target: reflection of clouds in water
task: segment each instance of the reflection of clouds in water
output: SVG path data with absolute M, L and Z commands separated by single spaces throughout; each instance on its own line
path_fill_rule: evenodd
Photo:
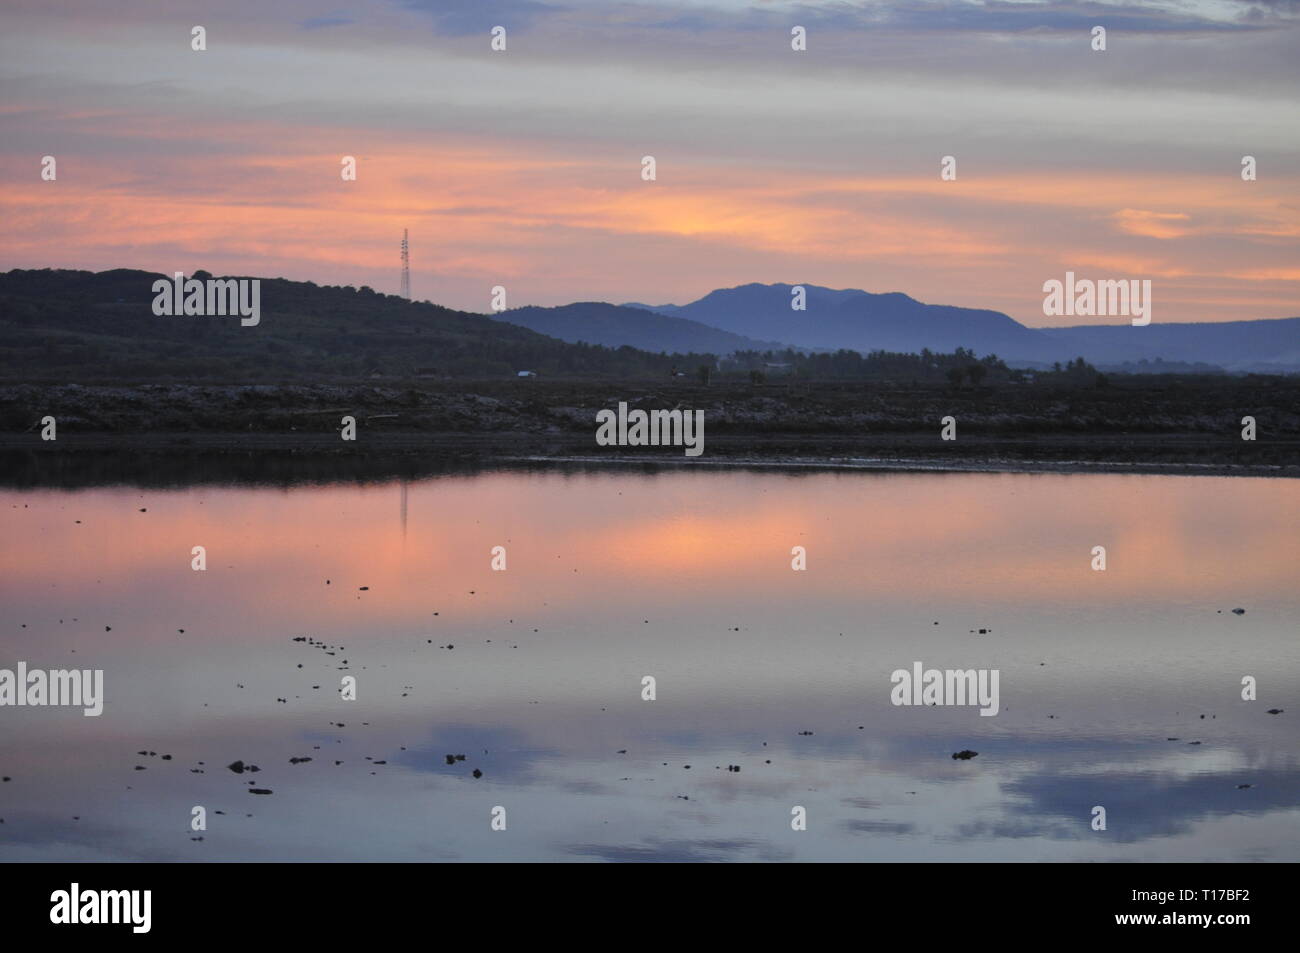
M 639 845 L 615 845 L 581 844 L 571 846 L 565 849 L 570 854 L 593 857 L 612 862 L 656 862 L 661 863 L 759 861 L 777 862 L 791 859 L 794 851 L 778 848 L 760 841 L 742 839 L 682 840 L 663 840 L 645 837 Z
M 790 859 L 1115 859 L 1222 855 L 1225 860 L 1296 858 L 1299 774 L 1287 718 L 1264 715 L 1268 707 L 1293 709 L 1298 656 L 1290 632 L 1294 542 L 1273 515 L 1293 491 L 1265 481 L 1031 478 L 655 476 L 498 475 L 411 485 L 409 539 L 400 540 L 398 487 L 151 494 L 147 525 L 131 492 L 12 499 L 0 522 L 37 541 L 0 584 L 0 612 L 13 652 L 88 665 L 111 652 L 110 709 L 102 720 L 65 712 L 12 712 L 0 741 L 0 765 L 16 782 L 0 786 L 0 859 L 527 859 L 688 861 Z M 889 705 L 889 671 L 916 658 L 939 667 L 999 667 L 1006 706 L 996 719 L 963 708 L 903 709 Z M 1127 534 L 1127 564 L 1098 580 L 1060 539 L 1107 534 L 1141 515 L 1158 546 Z M 176 536 L 204 538 L 236 567 L 198 580 L 187 570 L 161 591 L 150 580 L 174 561 Z M 789 598 L 788 541 L 821 532 L 817 575 Z M 1269 672 L 1269 702 L 1227 705 L 1222 672 Z M 342 658 L 365 674 L 362 701 L 344 715 L 329 696 Z M 176 804 L 231 810 L 200 845 L 190 841 Z M 485 536 L 511 545 L 511 573 L 462 557 Z M 263 766 L 256 780 L 276 795 L 256 798 L 224 766 L 237 757 Z M 300 633 L 347 646 L 345 657 L 307 656 L 287 639 Z M 944 527 L 922 519 L 940 484 L 962 518 Z M 808 805 L 816 824 L 787 842 L 788 817 L 771 806 Z M 491 834 L 482 803 L 510 806 L 511 837 Z M 178 760 L 132 772 L 139 747 L 174 753 Z M 640 675 L 660 678 L 657 703 L 639 701 Z M 345 544 L 329 548 L 315 536 L 327 518 Z M 1108 832 L 1090 832 L 1092 805 L 1108 808 Z M 989 525 L 1011 541 L 989 562 Z M 87 528 L 96 528 L 95 560 L 83 558 Z M 1206 545 L 1235 526 L 1229 552 Z M 1241 591 L 1248 615 L 1227 615 Z M 964 747 L 981 753 L 969 762 L 950 758 Z
M 567 793 L 591 795 L 606 795 L 613 794 L 615 790 L 606 785 L 590 781 L 566 781 L 559 784 L 559 789 Z
M 521 784 L 533 783 L 537 778 L 536 766 L 540 763 L 560 761 L 560 753 L 551 748 L 539 747 L 528 742 L 523 732 L 509 726 L 447 725 L 434 728 L 428 741 L 393 755 L 390 759 L 393 763 L 436 774 L 468 777 L 476 767 L 484 772 L 484 780 Z M 446 755 L 465 755 L 465 760 L 447 764 Z
M 885 834 L 900 835 L 913 833 L 917 829 L 915 825 L 908 823 L 897 823 L 881 821 L 849 820 L 842 823 L 842 828 L 853 833 L 876 834 Z
M 1095 834 L 1126 843 L 1189 832 L 1195 823 L 1218 816 L 1246 814 L 1261 815 L 1269 812 L 1295 810 L 1300 804 L 1300 787 L 1294 769 L 1263 768 L 1182 776 L 1132 770 L 1102 774 L 1062 774 L 1054 770 L 1032 775 L 1004 785 L 1006 793 L 1027 800 L 1027 808 L 1008 806 L 1020 818 L 1028 815 L 1037 818 L 1033 823 L 1003 820 L 987 824 L 964 825 L 960 830 L 963 835 L 981 837 L 1021 837 L 1052 836 L 1081 838 Z M 1107 813 L 1107 831 L 1094 833 L 1089 825 L 1093 805 L 1103 806 Z M 1044 817 L 1078 818 L 1078 824 L 1045 830 Z M 1248 789 L 1237 789 L 1242 782 L 1253 785 Z
M 1109 853 L 1109 847 L 1193 834 L 1199 822 L 1243 814 L 1285 828 L 1300 799 L 1294 768 L 1288 763 L 1249 767 L 1262 761 L 1257 752 L 1230 749 L 1236 766 L 1223 770 L 1181 746 L 1087 739 L 1001 738 L 973 761 L 957 763 L 917 747 L 917 738 L 874 740 L 885 756 L 861 760 L 826 757 L 826 747 L 857 740 L 854 733 L 822 736 L 819 750 L 784 754 L 771 777 L 681 771 L 681 766 L 630 765 L 618 757 L 584 760 L 530 741 L 527 732 L 506 726 L 441 725 L 416 749 L 390 755 L 391 764 L 415 769 L 387 775 L 390 820 L 400 826 L 418 814 L 420 784 L 471 796 L 490 787 L 535 799 L 527 810 L 551 817 L 557 831 L 578 823 L 585 812 L 635 810 L 635 827 L 621 826 L 617 843 L 603 844 L 574 828 L 571 844 L 522 845 L 524 857 L 568 855 L 611 861 L 667 862 L 789 860 L 796 854 L 752 837 L 754 815 L 783 788 L 806 788 L 803 771 L 818 772 L 820 790 L 842 807 L 820 812 L 820 829 L 797 843 L 799 859 L 826 858 L 837 848 L 826 836 L 905 838 L 901 843 L 958 844 L 1014 860 L 1017 841 L 1058 841 Z M 208 835 L 207 845 L 191 844 L 183 827 L 157 841 L 146 814 L 115 828 L 40 812 L 8 814 L 2 854 L 6 860 L 95 859 L 110 860 L 273 859 L 310 854 L 352 853 L 334 845 L 292 843 L 310 824 L 271 833 L 262 824 Z M 276 766 L 278 773 L 310 784 L 309 788 L 276 787 L 278 799 L 287 795 L 297 813 L 322 811 L 336 825 L 341 793 L 329 773 Z M 473 859 L 483 850 L 471 841 L 451 847 L 440 839 L 462 823 L 454 812 L 433 825 L 425 859 Z M 406 856 L 412 845 L 371 843 L 350 860 Z M 646 805 L 643 798 L 690 792 L 686 813 Z M 1094 803 L 1107 807 L 1109 831 L 1093 833 L 1088 827 Z M 713 837 L 697 840 L 681 827 L 686 822 L 709 827 Z M 373 739 L 376 758 L 397 747 L 396 738 Z M 139 808 L 174 796 L 155 787 Z M 560 806 L 572 794 L 591 799 L 589 807 Z M 648 784 L 604 784 L 627 773 Z M 447 766 L 444 755 L 461 753 L 467 760 Z M 486 770 L 483 780 L 468 777 L 477 764 Z M 1274 859 L 1277 852 L 1265 850 L 1254 859 Z M 894 798 L 918 791 L 915 802 Z M 721 747 L 729 741 L 725 734 L 711 740 Z M 1283 830 L 1277 844 L 1290 843 Z
M 148 522 L 116 491 L 91 491 L 75 500 L 80 526 L 65 518 L 66 495 L 8 494 L 37 507 L 30 512 L 0 508 L 0 528 L 35 540 L 21 555 L 0 553 L 3 584 L 15 610 L 48 617 L 47 591 L 53 577 L 93 592 L 101 585 L 143 602 L 162 600 L 172 618 L 191 618 L 199 605 L 229 599 L 256 617 L 252 629 L 330 627 L 356 608 L 356 585 L 369 585 L 371 617 L 427 622 L 430 608 L 442 610 L 441 623 L 510 615 L 543 618 L 542 605 L 589 620 L 593 613 L 625 614 L 628 595 L 621 580 L 634 573 L 646 601 L 692 607 L 774 607 L 789 600 L 789 540 L 803 538 L 815 545 L 815 569 L 797 582 L 804 592 L 837 606 L 869 586 L 885 604 L 924 600 L 937 607 L 974 597 L 1042 607 L 1059 617 L 1064 607 L 1212 598 L 1260 597 L 1290 590 L 1300 549 L 1284 523 L 1268 516 L 1295 508 L 1287 482 L 1204 478 L 1172 484 L 1155 477 L 961 474 L 901 476 L 821 474 L 794 479 L 773 474 L 677 472 L 653 476 L 496 473 L 479 477 L 427 480 L 409 484 L 409 534 L 398 525 L 400 486 L 301 488 L 289 491 L 203 488 L 189 493 L 151 492 Z M 176 530 L 230 556 L 237 570 L 200 578 L 179 577 L 165 592 L 147 583 L 172 571 Z M 511 538 L 511 572 L 486 579 L 487 563 L 462 558 L 485 538 Z M 1110 539 L 1111 569 L 1082 577 L 1072 539 Z M 310 600 L 285 600 L 285 589 L 309 585 Z M 322 544 L 320 526 L 330 526 L 347 545 Z M 989 547 L 990 535 L 1016 540 L 1016 545 Z M 97 561 L 78 557 L 88 546 L 99 547 Z
M 987 779 L 996 783 L 1004 798 L 975 804 L 1000 809 L 1005 817 L 956 824 L 941 840 L 990 841 L 1006 838 L 1079 839 L 1090 834 L 1091 807 L 1098 803 L 1108 808 L 1110 840 L 1127 844 L 1153 837 L 1187 833 L 1198 820 L 1229 814 L 1261 814 L 1300 806 L 1300 789 L 1294 768 L 1253 769 L 1258 754 L 1233 748 L 1232 759 L 1241 767 L 1209 771 L 1191 750 L 1187 768 L 1142 771 L 1134 768 L 1186 750 L 1180 743 L 1099 738 L 1049 738 L 1011 735 L 980 741 L 980 761 L 953 763 L 950 757 L 919 755 L 917 737 L 886 739 L 850 731 L 800 738 L 789 748 L 764 748 L 763 756 L 777 755 L 773 778 L 756 775 L 690 778 L 692 790 L 705 791 L 716 801 L 753 800 L 799 784 L 786 773 L 791 768 L 834 762 L 844 766 L 858 759 L 876 783 L 920 786 Z M 450 726 L 436 730 L 434 742 L 395 760 L 434 773 L 467 774 L 483 749 L 502 758 L 486 776 L 498 781 L 523 785 L 540 783 L 538 766 L 563 764 L 565 751 L 526 742 L 524 733 L 509 727 Z M 604 859 L 718 859 L 697 854 L 746 847 L 746 841 L 674 842 L 628 847 L 589 848 Z M 685 746 L 698 754 L 724 752 L 751 740 L 752 725 L 739 733 L 670 732 L 658 740 L 682 755 Z M 845 819 L 840 827 L 857 834 L 906 835 L 917 832 L 917 824 L 902 821 Z M 556 789 L 573 794 L 620 796 L 625 790 L 584 778 L 557 781 Z M 840 802 L 853 809 L 877 810 L 883 802 L 869 797 L 845 797 Z M 676 764 L 667 769 L 653 765 L 657 779 L 684 782 Z M 446 753 L 467 753 L 467 760 L 448 767 Z M 618 762 L 574 761 L 579 770 Z M 873 756 L 860 750 L 867 739 L 879 753 Z M 1069 769 L 1080 762 L 1091 766 L 1087 772 Z M 1251 789 L 1237 790 L 1238 783 L 1251 783 Z
M 65 814 L 54 815 L 47 812 L 18 813 L 6 812 L 4 825 L 0 829 L 0 860 L 7 862 L 46 862 L 56 860 L 84 862 L 166 862 L 178 859 L 175 845 L 159 846 L 147 843 L 136 829 L 94 822 L 85 817 L 77 821 Z M 183 825 L 176 836 L 188 840 L 187 828 Z M 201 848 L 202 844 L 190 842 L 192 847 Z

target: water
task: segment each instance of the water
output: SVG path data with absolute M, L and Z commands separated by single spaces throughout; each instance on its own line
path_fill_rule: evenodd
M 1284 480 L 1171 476 L 728 472 L 667 472 L 500 472 L 364 485 L 0 491 L 0 668 L 103 668 L 107 701 L 98 719 L 67 708 L 0 707 L 0 860 L 1300 860 L 1298 485 Z M 999 670 L 1001 711 L 992 718 L 971 707 L 894 707 L 890 674 L 918 660 L 927 667 Z M 806 547 L 808 571 L 791 571 L 791 547 Z M 1243 676 L 1258 679 L 1258 701 L 1241 700 Z M 192 807 L 207 809 L 207 831 L 190 830 Z M 193 546 L 207 547 L 207 571 L 191 570 Z M 491 570 L 492 546 L 506 547 L 507 571 Z M 356 676 L 357 701 L 341 699 L 342 676 Z M 1107 571 L 1090 569 L 1095 545 L 1107 547 Z M 1093 806 L 1106 808 L 1107 830 L 1091 830 Z M 656 678 L 656 700 L 641 699 L 644 675 Z M 806 809 L 807 830 L 792 830 L 792 808 Z M 262 769 L 240 775 L 224 767 L 238 759 Z M 506 831 L 490 828 L 496 807 L 505 808 Z

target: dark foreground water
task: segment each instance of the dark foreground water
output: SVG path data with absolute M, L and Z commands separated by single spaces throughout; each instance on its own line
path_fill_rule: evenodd
M 9 490 L 0 493 L 0 668 L 103 669 L 106 702 L 99 718 L 72 708 L 0 706 L 0 860 L 1300 860 L 1300 484 L 1281 480 L 1160 476 L 695 472 L 664 473 L 504 472 L 386 484 L 284 488 Z M 923 667 L 998 671 L 999 712 L 989 718 L 970 706 L 893 706 L 891 672 Z M 207 571 L 192 570 L 192 547 L 206 546 Z M 807 571 L 791 570 L 793 546 L 806 548 Z M 505 547 L 506 571 L 491 569 L 493 546 Z M 1090 568 L 1097 545 L 1107 548 L 1107 570 Z M 1241 699 L 1245 677 L 1257 679 L 1257 701 Z M 190 829 L 195 806 L 206 809 L 206 831 Z M 343 677 L 356 678 L 356 701 L 341 697 Z M 1095 806 L 1106 809 L 1106 830 L 1091 829 Z M 656 679 L 654 701 L 643 700 L 643 677 Z M 237 774 L 226 767 L 238 759 L 261 770 Z M 791 828 L 796 807 L 806 814 L 806 831 Z

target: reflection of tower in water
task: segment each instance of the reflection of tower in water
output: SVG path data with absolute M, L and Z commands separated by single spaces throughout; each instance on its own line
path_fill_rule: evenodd
M 400 522 L 403 541 L 406 537 L 407 527 L 408 499 L 408 482 L 405 480 L 400 480 Z

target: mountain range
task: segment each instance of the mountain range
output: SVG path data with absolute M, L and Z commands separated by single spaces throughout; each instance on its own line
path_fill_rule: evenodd
M 915 353 L 923 349 L 946 353 L 963 346 L 981 355 L 992 353 L 1013 364 L 1033 366 L 1082 357 L 1097 365 L 1160 360 L 1211 364 L 1233 371 L 1300 369 L 1300 318 L 1212 323 L 1158 323 L 1136 328 L 1122 318 L 1112 324 L 1040 329 L 1026 327 L 1002 312 L 922 303 L 902 293 L 875 294 L 855 289 L 837 290 L 804 284 L 806 311 L 793 311 L 790 284 L 754 284 L 714 291 L 685 306 L 630 303 L 625 308 L 676 318 L 746 337 L 780 341 L 800 349 L 880 350 Z
M 1300 317 L 1217 323 L 1157 323 L 1137 328 L 1119 318 L 1111 325 L 1032 329 L 997 311 L 921 303 L 907 295 L 805 285 L 806 311 L 791 310 L 791 284 L 751 284 L 715 291 L 682 306 L 582 302 L 556 307 L 525 307 L 484 316 L 351 287 L 329 287 L 280 279 L 261 279 L 264 320 L 255 333 L 237 320 L 160 318 L 151 310 L 153 273 L 122 269 L 98 273 L 46 269 L 0 273 L 0 367 L 7 376 L 64 378 L 181 376 L 241 379 L 301 379 L 335 375 L 509 375 L 530 369 L 545 375 L 620 376 L 689 370 L 736 351 L 837 350 L 950 353 L 960 347 L 1023 367 L 1046 366 L 1080 357 L 1103 369 L 1184 370 L 1201 363 L 1231 371 L 1300 372 Z
M 836 290 L 804 284 L 806 310 L 792 311 L 791 284 L 749 284 L 733 288 L 716 290 L 688 305 L 630 305 L 667 316 L 684 318 L 741 335 L 779 340 L 797 348 L 871 350 L 914 353 L 924 349 L 947 352 L 966 346 L 982 354 L 995 353 L 1002 357 L 1036 361 L 1057 360 L 1060 346 L 996 311 L 924 304 L 902 293 L 874 294 L 857 290 Z

